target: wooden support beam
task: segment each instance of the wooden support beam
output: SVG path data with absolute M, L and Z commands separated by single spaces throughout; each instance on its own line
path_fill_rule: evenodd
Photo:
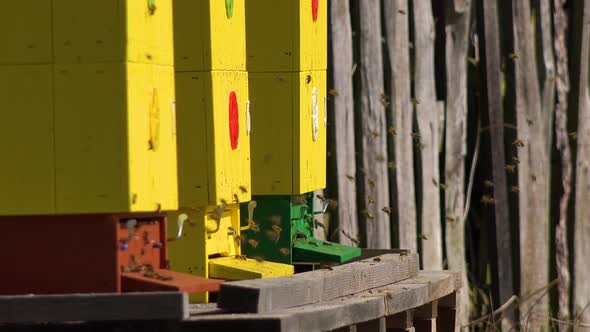
M 218 306 L 234 312 L 246 312 L 261 313 L 324 301 L 347 295 L 358 293 L 374 288 L 383 286 L 416 276 L 418 272 L 418 256 L 414 254 L 403 255 L 395 254 L 388 254 L 373 258 L 331 268 L 302 273 L 287 277 L 229 282 L 222 283 L 220 291 Z
M 387 329 L 393 329 L 406 330 L 413 327 L 413 310 L 407 310 L 407 311 L 399 313 L 386 317 L 386 321 Z
M 0 323 L 25 323 L 29 324 L 49 322 L 94 321 L 149 320 L 180 320 L 188 317 L 188 298 L 185 293 L 173 292 L 156 293 L 99 294 L 44 295 L 0 296 Z

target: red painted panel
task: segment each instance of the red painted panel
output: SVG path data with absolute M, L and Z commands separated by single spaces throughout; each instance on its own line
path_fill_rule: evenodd
M 312 0 L 312 17 L 314 22 L 316 22 L 318 17 L 318 12 L 319 0 Z
M 229 125 L 231 148 L 233 150 L 237 149 L 239 137 L 239 114 L 236 92 L 232 91 L 229 97 Z
M 224 281 L 216 279 L 208 279 L 188 274 L 165 270 L 157 269 L 154 271 L 159 275 L 172 279 L 169 280 L 162 280 L 152 277 L 146 276 L 145 272 L 127 272 L 122 274 L 122 290 L 125 292 L 152 291 L 178 291 L 185 292 L 190 294 L 209 291 L 210 292 L 215 292 L 219 291 L 220 284 Z

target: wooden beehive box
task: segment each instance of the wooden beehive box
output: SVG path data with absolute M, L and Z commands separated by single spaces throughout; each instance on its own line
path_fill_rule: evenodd
M 326 155 L 326 84 L 327 52 L 327 2 L 323 0 L 292 0 L 269 3 L 261 0 L 247 1 L 247 68 L 249 73 L 250 95 L 252 103 L 252 190 L 254 195 L 280 195 L 301 194 L 325 187 Z
M 24 1 L 5 3 L 0 18 L 0 40 L 7 51 L 0 54 L 0 97 L 10 112 L 3 112 L 4 119 L 0 123 L 0 146 L 11 161 L 0 166 L 0 214 L 6 215 L 108 213 L 139 212 L 175 209 L 177 204 L 176 147 L 174 112 L 175 105 L 171 0 L 155 0 L 104 1 L 91 4 L 73 0 Z

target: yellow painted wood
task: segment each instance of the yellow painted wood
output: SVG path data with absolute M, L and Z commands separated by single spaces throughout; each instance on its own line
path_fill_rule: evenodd
M 155 10 L 151 11 L 147 0 L 107 1 L 96 1 L 91 3 L 77 0 L 53 0 L 53 26 L 55 62 L 60 63 L 132 62 L 166 65 L 173 65 L 173 53 L 172 0 L 157 0 Z
M 284 264 L 264 261 L 259 261 L 250 258 L 246 259 L 242 259 L 235 257 L 222 257 L 218 258 L 212 259 L 209 262 L 210 277 L 231 280 L 255 279 L 260 278 L 269 278 L 293 275 L 294 269 L 293 265 Z
M 294 184 L 294 193 L 305 193 L 325 188 L 326 186 L 326 157 L 327 153 L 326 148 L 327 131 L 326 124 L 326 71 L 311 71 L 309 72 L 303 72 L 298 75 L 299 98 L 295 99 L 295 108 L 299 110 L 294 114 L 294 130 L 297 134 L 294 140 L 294 153 L 293 157 L 294 167 L 294 174 L 293 178 Z M 317 121 L 315 124 L 317 127 L 317 136 L 314 140 L 313 128 L 314 126 L 314 105 L 317 105 Z
M 247 17 L 246 21 L 247 41 L 247 68 L 250 73 L 255 72 L 299 71 L 312 70 L 327 70 L 327 0 L 319 0 L 318 17 L 317 21 L 313 21 L 311 0 L 290 0 L 269 2 L 265 0 L 248 0 L 246 4 Z
M 0 13 L 0 39 L 2 42 L 2 50 L 0 53 L 0 64 L 23 64 L 42 63 L 47 64 L 51 63 L 52 52 L 51 43 L 51 0 L 20 0 L 18 1 L 3 1 Z
M 0 215 L 43 214 L 50 214 L 55 212 L 55 174 L 52 96 L 52 82 L 53 70 L 51 65 L 36 65 L 34 66 L 0 66 L 0 100 L 2 100 L 2 119 L 0 123 L 0 149 L 3 155 L 3 160 L 0 164 Z
M 309 71 L 298 73 L 249 73 L 250 91 L 252 103 L 252 192 L 256 195 L 280 195 L 301 194 L 324 188 L 326 181 L 326 127 L 325 123 L 326 111 L 326 71 Z M 317 91 L 317 139 L 313 139 L 312 98 L 314 87 Z
M 174 123 L 173 67 L 142 64 L 115 63 L 111 64 L 59 65 L 55 67 L 55 121 L 57 213 L 73 213 L 148 212 L 160 210 L 172 210 L 177 208 L 176 142 Z
M 176 72 L 178 145 L 179 193 L 180 205 L 187 207 L 214 206 L 250 201 L 250 137 L 247 131 L 248 85 L 248 76 L 246 72 L 216 71 L 212 72 Z M 236 92 L 239 114 L 239 139 L 237 148 L 233 150 L 230 142 L 229 119 L 229 96 L 232 91 Z
M 246 67 L 245 9 L 245 0 L 234 0 L 233 16 L 228 17 L 226 9 L 226 2 L 221 0 L 216 1 L 174 0 L 174 23 L 175 65 L 177 71 L 200 71 L 221 70 L 244 71 Z

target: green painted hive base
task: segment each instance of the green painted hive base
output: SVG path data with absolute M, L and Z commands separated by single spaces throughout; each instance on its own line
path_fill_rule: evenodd
M 290 196 L 286 195 L 276 196 L 253 196 L 252 200 L 257 203 L 253 216 L 253 220 L 256 225 L 255 229 L 242 231 L 242 253 L 250 257 L 260 257 L 270 261 L 289 264 L 296 262 L 326 262 L 343 263 L 361 255 L 361 249 L 315 239 L 313 235 L 314 229 L 317 225 L 313 216 L 313 198 L 312 194 Z M 241 205 L 240 217 L 242 226 L 248 225 L 248 214 L 247 203 Z

